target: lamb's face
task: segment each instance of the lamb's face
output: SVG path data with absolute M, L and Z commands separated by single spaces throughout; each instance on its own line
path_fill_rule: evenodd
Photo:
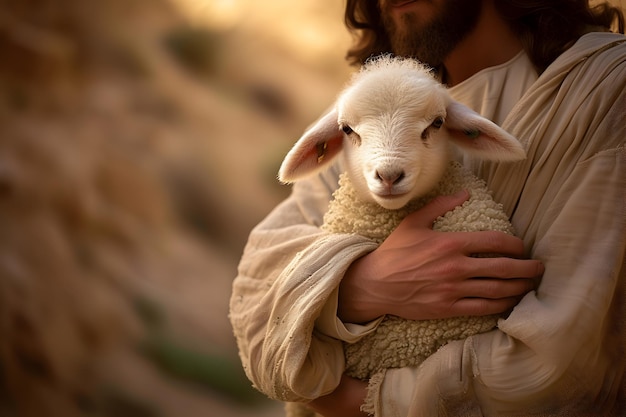
M 444 88 L 429 75 L 404 71 L 395 74 L 388 71 L 365 75 L 343 94 L 337 105 L 339 123 L 344 131 L 344 157 L 350 178 L 364 200 L 375 202 L 388 209 L 399 209 L 414 198 L 424 195 L 436 186 L 448 162 L 448 142 L 445 137 L 444 129 L 440 129 L 445 120 L 448 95 Z

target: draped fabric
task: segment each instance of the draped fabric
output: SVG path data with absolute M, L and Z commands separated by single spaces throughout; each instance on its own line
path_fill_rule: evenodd
M 501 319 L 497 330 L 450 343 L 428 358 L 420 367 L 388 370 L 383 380 L 369 393 L 378 416 L 551 416 L 620 415 L 624 410 L 625 333 L 626 161 L 626 44 L 622 35 L 593 33 L 584 36 L 533 83 L 503 122 L 503 127 L 521 140 L 528 152 L 527 160 L 514 164 L 492 164 L 469 160 L 465 161 L 494 191 L 494 199 L 503 203 L 531 258 L 541 259 L 547 268 L 538 290 L 527 295 L 506 319 Z M 338 385 L 344 365 L 340 340 L 353 340 L 374 329 L 377 321 L 364 326 L 347 325 L 336 319 L 336 289 L 346 269 L 354 260 L 374 249 L 376 245 L 358 236 L 328 235 L 318 228 L 336 182 L 340 166 L 330 171 L 295 186 L 292 195 L 251 232 L 232 291 L 231 320 L 246 373 L 257 388 L 271 397 L 286 401 L 305 401 L 330 392 Z

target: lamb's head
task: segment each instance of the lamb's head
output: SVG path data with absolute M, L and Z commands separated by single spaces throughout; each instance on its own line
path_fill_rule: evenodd
M 447 139 L 441 137 L 447 106 L 450 101 L 447 91 L 425 68 L 415 61 L 379 59 L 366 67 L 339 98 L 336 104 L 337 122 L 348 143 L 343 146 L 345 164 L 348 174 L 356 189 L 364 200 L 374 200 L 382 206 L 393 209 L 402 207 L 412 199 L 426 193 L 437 184 L 449 160 Z
M 388 209 L 399 209 L 413 199 L 425 194 L 437 185 L 450 158 L 449 147 L 453 144 L 468 152 L 487 159 L 510 161 L 524 159 L 525 153 L 518 141 L 496 125 L 451 98 L 446 90 L 425 67 L 415 60 L 383 57 L 369 63 L 355 76 L 350 84 L 340 95 L 333 109 L 302 136 L 284 160 L 279 173 L 279 179 L 284 182 L 292 182 L 316 172 L 324 167 L 338 155 L 342 155 L 349 177 L 363 201 L 373 201 Z

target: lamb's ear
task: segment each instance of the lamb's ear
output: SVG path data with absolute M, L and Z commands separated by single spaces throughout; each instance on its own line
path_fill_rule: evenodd
M 338 155 L 342 148 L 343 142 L 343 133 L 339 128 L 336 110 L 332 110 L 315 123 L 310 129 L 306 131 L 289 152 L 283 161 L 279 171 L 278 178 L 282 183 L 290 183 L 315 173 L 322 169 Z
M 480 115 L 461 103 L 452 100 L 448 106 L 445 124 L 451 135 L 452 141 L 465 152 L 483 159 L 502 161 L 518 161 L 526 158 L 526 152 L 518 140 L 496 124 Z

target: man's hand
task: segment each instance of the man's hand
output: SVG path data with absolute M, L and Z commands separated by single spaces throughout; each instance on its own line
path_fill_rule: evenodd
M 307 404 L 311 409 L 325 417 L 367 417 L 366 413 L 360 411 L 360 407 L 364 402 L 366 395 L 368 382 L 362 381 L 343 375 L 339 386 L 332 393 L 314 400 Z
M 521 260 L 524 251 L 522 239 L 499 232 L 437 232 L 432 230 L 432 223 L 440 216 L 466 201 L 470 197 L 466 191 L 452 196 L 439 196 L 420 210 L 407 216 L 394 232 L 374 251 L 354 262 L 347 272 L 340 286 L 338 315 L 344 322 L 363 323 L 385 314 L 391 314 L 405 318 L 418 320 L 469 315 L 484 315 L 501 313 L 514 307 L 525 294 L 536 287 L 537 280 L 543 273 L 543 264 L 536 260 Z M 486 258 L 471 257 L 471 254 L 500 254 L 504 257 Z

